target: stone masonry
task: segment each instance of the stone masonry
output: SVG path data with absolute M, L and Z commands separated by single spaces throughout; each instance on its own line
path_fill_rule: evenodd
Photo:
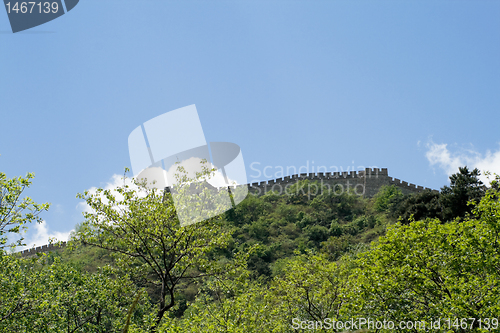
M 60 249 L 66 246 L 66 242 L 61 242 L 60 246 L 53 244 L 44 245 L 39 247 L 28 249 L 20 252 L 22 257 L 27 257 L 32 256 L 38 253 L 45 253 L 56 250 L 56 249 Z
M 333 190 L 341 191 L 353 190 L 355 194 L 361 195 L 365 197 L 373 197 L 383 185 L 394 185 L 401 190 L 403 194 L 410 194 L 420 192 L 428 188 L 411 184 L 396 178 L 389 177 L 387 168 L 377 169 L 367 168 L 363 171 L 338 172 L 328 173 L 313 173 L 288 176 L 278 179 L 249 184 L 249 193 L 256 195 L 262 195 L 271 191 L 276 191 L 280 194 L 285 194 L 288 188 L 299 181 L 307 179 L 312 182 L 317 181 L 319 185 L 323 185 Z

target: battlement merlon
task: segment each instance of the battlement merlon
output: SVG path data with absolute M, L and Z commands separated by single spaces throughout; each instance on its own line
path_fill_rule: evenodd
M 388 177 L 388 169 L 386 168 L 380 168 L 382 169 L 376 168 L 365 168 L 365 171 L 363 172 L 365 177 Z

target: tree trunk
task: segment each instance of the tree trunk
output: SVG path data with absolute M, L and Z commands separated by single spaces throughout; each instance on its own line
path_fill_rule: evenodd
M 168 291 L 170 295 L 170 301 L 168 305 L 165 305 L 166 292 L 165 283 L 164 281 L 162 284 L 160 300 L 159 309 L 157 313 L 156 320 L 155 324 L 151 327 L 151 331 L 152 333 L 156 332 L 157 329 L 166 311 L 167 311 L 174 306 L 174 298 L 173 287 L 168 289 Z

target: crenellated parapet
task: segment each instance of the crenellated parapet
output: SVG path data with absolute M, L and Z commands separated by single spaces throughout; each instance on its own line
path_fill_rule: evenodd
M 366 168 L 365 170 L 356 171 L 305 173 L 297 174 L 276 179 L 248 184 L 250 193 L 257 195 L 261 195 L 271 191 L 276 191 L 281 194 L 287 193 L 287 189 L 300 180 L 306 180 L 315 181 L 327 189 L 335 189 L 340 192 L 347 191 L 352 191 L 356 194 L 367 197 L 371 197 L 375 195 L 383 185 L 395 185 L 405 194 L 418 193 L 428 188 L 409 183 L 396 178 L 389 177 L 387 168 Z
M 45 253 L 60 249 L 66 246 L 66 242 L 61 242 L 60 245 L 55 244 L 51 244 L 45 245 L 39 247 L 35 247 L 20 252 L 22 257 L 27 257 L 35 255 L 38 253 Z

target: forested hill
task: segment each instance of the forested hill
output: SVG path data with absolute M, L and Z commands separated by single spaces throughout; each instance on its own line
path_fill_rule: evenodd
M 310 192 L 312 180 L 301 180 L 283 196 L 273 191 L 261 196 L 250 195 L 235 208 L 214 219 L 180 228 L 172 201 L 164 201 L 154 193 L 139 198 L 130 188 L 120 189 L 123 199 L 110 199 L 113 193 L 102 191 L 93 196 L 85 192 L 81 196 L 94 210 L 76 230 L 66 248 L 28 258 L 2 254 L 1 276 L 0 331 L 53 332 L 269 332 L 344 331 L 344 323 L 370 318 L 373 323 L 411 321 L 426 325 L 440 318 L 468 318 L 468 327 L 448 321 L 449 327 L 413 329 L 417 332 L 457 332 L 486 331 L 486 318 L 490 329 L 498 327 L 500 312 L 497 297 L 500 291 L 500 209 L 498 179 L 485 186 L 479 179 L 479 171 L 463 168 L 450 177 L 450 183 L 439 192 L 427 190 L 414 194 L 404 194 L 395 185 L 383 186 L 375 196 L 368 198 L 347 192 L 323 191 Z M 357 328 L 380 332 L 399 330 L 366 326 Z M 125 214 L 115 207 L 129 207 Z

